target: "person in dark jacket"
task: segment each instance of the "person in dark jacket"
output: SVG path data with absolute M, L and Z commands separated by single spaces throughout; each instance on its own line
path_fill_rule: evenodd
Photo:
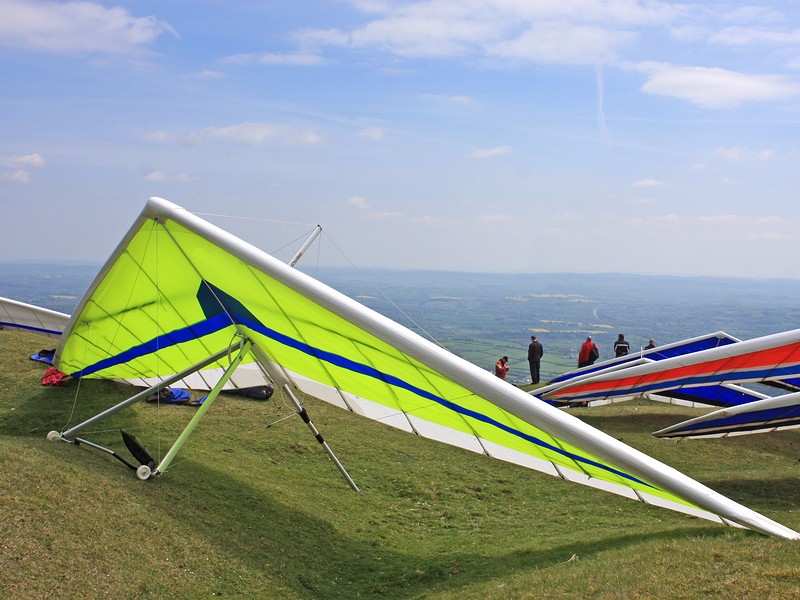
M 531 342 L 528 348 L 528 360 L 530 367 L 530 371 L 532 383 L 535 384 L 539 383 L 540 379 L 540 362 L 543 355 L 543 347 L 541 343 L 537 341 L 537 336 L 531 336 Z
M 624 334 L 618 334 L 618 340 L 614 344 L 614 348 L 615 356 L 618 357 L 623 356 L 628 354 L 630 350 L 630 345 L 624 338 Z

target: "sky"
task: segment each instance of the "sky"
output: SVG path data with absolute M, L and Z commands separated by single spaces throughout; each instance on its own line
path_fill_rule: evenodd
M 314 259 L 321 265 L 492 272 L 600 272 L 800 279 L 800 47 L 800 5 L 796 2 L 671 2 L 628 0 L 474 0 L 80 1 L 0 0 L 0 260 L 105 261 L 151 196 L 164 197 L 269 251 L 298 245 L 316 223 L 326 232 Z

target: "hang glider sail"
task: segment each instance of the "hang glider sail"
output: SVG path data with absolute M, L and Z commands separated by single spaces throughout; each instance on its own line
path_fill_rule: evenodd
M 597 374 L 601 371 L 615 370 L 642 363 L 662 360 L 735 343 L 739 340 L 721 331 L 713 333 L 663 345 L 618 357 L 614 357 L 596 364 L 572 370 L 555 377 L 548 382 L 546 388 L 550 389 L 573 379 Z
M 659 393 L 665 390 L 690 390 L 697 387 L 749 382 L 777 382 L 800 375 L 800 330 L 793 330 L 659 361 L 613 372 L 602 373 L 568 383 L 543 395 L 544 399 L 555 400 L 588 401 L 599 398 L 626 396 L 645 393 Z
M 20 302 L 6 298 L 0 297 L 0 328 L 12 328 L 30 331 L 52 337 L 60 337 L 68 322 L 70 316 L 63 313 Z
M 56 351 L 55 365 L 74 377 L 155 380 L 169 381 L 195 368 L 217 367 L 228 376 L 238 363 L 255 365 L 286 391 L 299 390 L 340 407 L 403 430 L 637 500 L 720 522 L 797 540 L 799 534 L 719 494 L 688 477 L 438 347 L 405 328 L 165 200 L 152 198 L 79 304 Z M 105 412 L 66 432 L 51 432 L 50 439 L 70 440 L 82 427 L 104 416 Z M 181 437 L 186 437 L 209 406 L 214 389 Z M 162 474 L 177 449 L 175 445 L 153 472 Z
M 597 364 L 569 371 L 554 378 L 544 386 L 529 392 L 556 406 L 566 406 L 576 401 L 569 393 L 557 397 L 552 392 L 566 388 L 574 389 L 577 382 L 640 365 L 648 364 L 709 349 L 730 345 L 741 341 L 723 332 L 717 332 L 664 345 L 619 357 L 612 358 Z M 647 398 L 658 401 L 691 406 L 730 406 L 765 398 L 766 396 L 732 384 L 721 384 L 713 386 L 684 387 L 680 389 L 663 389 L 658 391 L 657 395 L 649 394 Z M 596 404 L 638 396 L 644 393 L 635 388 L 622 395 L 613 393 L 608 396 L 597 396 L 592 398 L 590 402 Z
M 668 427 L 654 433 L 656 437 L 675 438 L 717 438 L 769 432 L 800 428 L 800 392 L 751 402 L 747 404 L 722 409 Z

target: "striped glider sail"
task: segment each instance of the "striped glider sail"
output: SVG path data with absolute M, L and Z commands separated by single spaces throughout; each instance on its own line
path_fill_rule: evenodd
M 617 369 L 645 362 L 658 361 L 734 343 L 740 341 L 722 331 L 662 345 L 651 349 L 642 349 L 641 351 L 618 357 L 614 357 L 592 365 L 578 368 L 556 376 L 547 383 L 547 388 L 579 377 L 583 377 L 610 369 Z
M 242 339 L 243 363 L 256 362 L 281 386 L 289 386 L 353 412 L 403 430 L 637 500 L 720 522 L 797 540 L 799 534 L 723 496 L 692 479 L 522 391 L 220 229 L 164 200 L 152 198 L 79 304 L 55 355 L 57 367 L 75 377 L 100 377 L 120 379 L 164 377 L 230 348 L 232 340 Z
M 768 398 L 711 412 L 705 415 L 670 426 L 654 433 L 656 437 L 681 438 L 717 438 L 769 432 L 800 428 L 800 392 Z
M 793 330 L 672 358 L 613 372 L 600 373 L 595 376 L 577 380 L 545 393 L 542 398 L 553 400 L 589 401 L 593 399 L 649 393 L 658 393 L 664 390 L 685 390 L 701 386 L 714 386 L 727 383 L 762 382 L 779 381 L 800 375 L 800 330 Z
M 566 406 L 576 401 L 568 395 L 555 399 L 551 398 L 549 392 L 601 375 L 624 369 L 736 343 L 740 341 L 724 332 L 719 331 L 714 333 L 696 337 L 611 359 L 564 373 L 554 378 L 544 386 L 528 392 L 556 406 Z M 692 406 L 729 406 L 749 402 L 767 397 L 740 386 L 729 384 L 722 384 L 714 386 L 699 386 L 668 390 L 659 390 L 657 395 L 649 394 L 648 398 L 655 401 Z M 607 397 L 594 397 L 590 403 L 594 405 L 628 399 L 641 393 L 637 389 L 623 396 L 613 394 Z
M 9 299 L 0 297 L 0 328 L 6 327 L 30 331 L 52 337 L 60 337 L 68 322 L 69 315 L 55 311 Z

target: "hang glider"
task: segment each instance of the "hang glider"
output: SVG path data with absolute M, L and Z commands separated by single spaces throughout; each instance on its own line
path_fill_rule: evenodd
M 571 382 L 545 393 L 542 397 L 549 400 L 589 401 L 600 398 L 616 397 L 647 393 L 660 393 L 666 390 L 691 390 L 697 387 L 714 386 L 722 384 L 753 382 L 778 382 L 800 376 L 800 330 L 794 330 L 658 361 L 612 372 L 606 372 Z
M 700 351 L 736 343 L 740 340 L 722 331 L 712 333 L 662 345 L 651 349 L 643 349 L 639 352 L 631 353 L 623 356 L 611 358 L 598 363 L 566 372 L 551 379 L 545 387 L 539 389 L 551 388 L 579 377 L 584 377 L 612 369 L 624 368 L 645 362 L 658 361 Z
M 51 337 L 60 337 L 68 322 L 70 316 L 63 313 L 20 302 L 6 298 L 0 297 L 0 328 L 12 328 L 30 331 Z
M 656 437 L 675 438 L 717 438 L 769 432 L 800 428 L 800 392 L 756 401 L 747 404 L 722 409 L 671 426 L 653 433 Z
M 798 540 L 799 534 L 733 501 L 686 476 L 507 383 L 261 251 L 165 200 L 152 198 L 79 303 L 58 346 L 54 363 L 73 377 L 171 381 L 197 369 L 215 367 L 223 371 L 222 383 L 241 364 L 253 364 L 293 399 L 295 389 L 335 405 L 402 430 L 631 498 L 726 524 Z M 163 474 L 198 420 L 203 417 L 221 387 L 219 382 L 160 463 L 140 466 L 140 477 Z M 140 400 L 146 390 L 66 431 L 49 433 L 48 439 L 70 441 L 89 425 Z
M 18 329 L 32 332 L 55 338 L 61 337 L 70 319 L 70 315 L 33 305 L 6 298 L 0 297 L 0 328 Z M 175 387 L 198 390 L 211 390 L 221 376 L 224 369 L 212 368 L 188 374 L 185 378 L 179 379 L 172 383 Z M 224 386 L 225 390 L 245 389 L 263 386 L 269 381 L 255 365 L 248 365 L 238 370 Z M 160 382 L 160 378 L 129 377 L 122 380 L 134 385 L 152 386 Z
M 568 394 L 556 398 L 550 392 L 572 386 L 577 382 L 640 365 L 647 364 L 714 348 L 730 345 L 741 341 L 723 332 L 717 332 L 664 345 L 619 357 L 612 358 L 603 362 L 569 371 L 554 378 L 545 385 L 530 392 L 528 392 L 556 406 L 566 406 L 577 401 Z M 748 402 L 766 397 L 736 385 L 726 384 L 724 385 L 697 387 L 685 387 L 679 390 L 660 390 L 657 395 L 647 395 L 650 400 L 692 406 L 727 406 Z M 623 396 L 613 394 L 607 397 L 593 397 L 591 404 L 600 404 L 642 395 L 639 390 L 634 389 Z

